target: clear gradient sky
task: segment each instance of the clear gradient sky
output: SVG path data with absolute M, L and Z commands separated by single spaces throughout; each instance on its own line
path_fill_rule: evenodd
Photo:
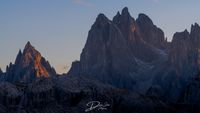
M 19 49 L 23 49 L 27 41 L 30 41 L 35 47 L 47 60 L 49 60 L 52 66 L 55 67 L 58 73 L 67 72 L 67 68 L 70 66 L 72 61 L 78 60 L 83 47 L 86 41 L 88 32 L 96 17 L 100 13 L 104 13 L 108 18 L 112 19 L 113 16 L 125 6 L 129 8 L 129 11 L 134 18 L 138 18 L 137 17 L 139 13 L 145 13 L 152 19 L 154 23 L 164 31 L 166 36 L 170 40 L 176 31 L 182 31 L 187 28 L 190 32 L 190 26 L 195 22 L 200 23 L 200 0 L 0 0 L 0 67 L 5 70 L 6 65 L 14 61 Z

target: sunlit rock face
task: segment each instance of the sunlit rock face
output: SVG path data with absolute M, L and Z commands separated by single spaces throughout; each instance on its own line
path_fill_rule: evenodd
M 17 82 L 21 81 L 26 82 L 30 82 L 36 78 L 43 77 L 49 77 L 57 75 L 55 71 L 50 65 L 41 55 L 30 43 L 31 42 L 28 42 L 25 47 L 22 54 L 21 49 L 19 52 L 16 59 L 14 64 L 9 64 L 11 65 L 7 66 L 6 72 L 7 80 L 13 82 Z

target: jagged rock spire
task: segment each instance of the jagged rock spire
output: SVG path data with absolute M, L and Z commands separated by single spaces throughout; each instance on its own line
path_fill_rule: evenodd
M 101 13 L 97 16 L 96 21 L 97 22 L 105 22 L 106 20 L 106 22 L 110 20 L 103 14 Z
M 24 52 L 29 50 L 33 50 L 34 48 L 29 41 L 28 41 L 25 46 L 24 51 Z
M 99 14 L 95 22 L 89 32 L 86 44 L 81 54 L 80 61 L 81 62 L 74 62 L 68 74 L 72 75 L 76 74 L 75 75 L 79 74 L 83 76 L 89 76 L 104 82 L 107 83 L 120 87 L 125 87 L 127 88 L 132 86 L 128 86 L 133 80 L 129 75 L 130 73 L 134 73 L 137 69 L 137 65 L 134 55 L 131 50 L 127 44 L 127 40 L 124 36 L 125 32 L 123 32 L 115 22 L 109 20 L 105 15 L 101 14 Z M 121 18 L 119 12 L 118 14 L 119 18 L 116 18 L 116 22 L 123 22 L 119 24 L 123 26 L 124 22 L 127 23 L 126 21 L 122 21 L 120 20 L 124 18 Z M 123 14 L 125 16 L 129 16 L 128 11 L 125 7 Z M 129 29 L 129 25 L 127 24 L 128 28 L 126 29 Z M 128 17 L 130 20 L 131 18 Z
M 133 42 L 137 40 L 141 40 L 140 36 L 138 35 L 140 35 L 138 31 L 138 26 L 137 26 L 134 18 L 132 17 L 131 16 L 129 12 L 127 7 L 123 8 L 123 9 L 121 13 L 121 16 L 119 12 L 115 15 L 117 16 L 114 16 L 113 21 L 113 23 L 117 25 L 117 26 L 121 31 L 124 37 L 124 39 L 125 37 L 127 41 L 131 41 Z
M 153 25 L 153 23 L 151 19 L 145 14 L 144 13 L 140 13 L 138 16 L 137 20 L 135 21 L 139 21 L 139 22 L 151 25 Z
M 200 27 L 196 22 L 193 26 L 192 24 L 191 26 L 190 39 L 193 44 L 194 47 L 195 45 L 195 48 L 200 48 Z
M 122 9 L 122 11 L 121 15 L 125 17 L 129 17 L 130 15 L 130 14 L 127 7 L 126 7 Z
M 18 81 L 30 82 L 36 78 L 41 77 L 51 77 L 56 75 L 56 73 L 55 71 L 45 59 L 45 58 L 42 57 L 39 51 L 38 51 L 33 47 L 29 41 L 28 41 L 24 48 L 23 53 L 22 53 L 20 49 L 19 51 L 15 61 L 15 64 L 10 64 L 9 68 L 8 66 L 7 68 L 9 81 L 13 82 Z
M 194 32 L 196 29 L 200 29 L 200 26 L 196 23 L 195 23 L 191 25 L 191 32 Z
M 29 40 L 25 46 L 25 48 L 28 47 L 32 47 L 31 43 L 30 42 Z
M 15 62 L 15 64 L 19 64 L 20 59 L 21 61 L 22 54 L 21 49 L 20 49 L 17 55 Z
M 36 55 L 40 55 L 40 53 L 33 47 L 29 41 L 28 41 L 24 48 L 23 53 L 23 55 L 27 53 L 31 54 L 32 58 L 33 57 Z
M 135 21 L 133 17 L 132 18 L 129 12 L 127 7 L 126 7 L 122 9 L 121 14 L 120 14 L 119 10 L 115 16 L 114 15 L 113 22 L 115 23 L 117 23 L 120 24 L 117 22 L 122 21 L 123 21 L 124 25 L 126 23 L 130 23 L 131 21 Z

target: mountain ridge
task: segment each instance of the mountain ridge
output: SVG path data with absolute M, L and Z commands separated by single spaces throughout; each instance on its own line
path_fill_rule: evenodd
M 123 88 L 134 89 L 130 84 L 135 84 L 135 77 L 138 77 L 142 73 L 144 73 L 140 71 L 144 70 L 149 70 L 155 62 L 164 57 L 162 53 L 166 52 L 163 47 L 162 50 L 149 42 L 148 44 L 144 39 L 140 27 L 138 24 L 135 20 L 130 14 L 126 6 L 122 11 L 117 13 L 113 18 L 113 20 L 109 20 L 104 14 L 99 14 L 96 19 L 89 32 L 87 40 L 80 57 L 80 61 L 75 61 L 77 62 L 72 63 L 71 69 L 69 70 L 68 75 L 77 75 L 88 76 L 96 78 L 105 83 L 108 83 L 118 87 Z M 164 36 L 163 32 L 161 36 L 163 43 L 165 43 Z M 159 29 L 155 25 L 151 25 L 154 27 L 152 29 Z M 154 34 L 153 30 L 152 30 L 150 34 Z M 155 35 L 158 37 L 161 35 Z M 149 37 L 152 38 L 153 36 Z
M 19 50 L 14 64 L 10 63 L 7 67 L 5 73 L 0 70 L 0 112 L 7 112 L 7 110 L 12 113 L 30 112 L 47 113 L 51 112 L 64 113 L 69 112 L 71 113 L 84 112 L 88 102 L 95 100 L 99 100 L 103 102 L 109 102 L 109 109 L 101 112 L 110 113 L 114 112 L 119 113 L 128 113 L 137 112 L 144 113 L 148 112 L 153 113 L 167 113 L 184 112 L 188 113 L 200 110 L 198 106 L 200 102 L 199 90 L 200 66 L 200 26 L 196 23 L 191 25 L 191 31 L 186 30 L 175 33 L 171 42 L 167 42 L 163 31 L 153 23 L 153 22 L 146 14 L 140 14 L 136 20 L 130 15 L 127 6 L 122 11 L 117 13 L 112 20 L 108 19 L 104 14 L 99 14 L 88 33 L 87 41 L 80 55 L 80 60 L 72 63 L 71 68 L 68 73 L 61 76 L 57 76 L 56 72 L 46 59 L 42 57 L 41 53 L 34 48 L 28 40 L 23 51 Z

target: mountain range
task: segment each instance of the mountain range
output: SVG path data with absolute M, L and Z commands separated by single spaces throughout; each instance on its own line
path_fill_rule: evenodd
M 190 32 L 186 30 L 175 33 L 171 42 L 168 42 L 162 30 L 154 24 L 152 20 L 145 14 L 139 14 L 138 18 L 134 19 L 130 14 L 126 6 L 122 11 L 117 13 L 112 20 L 108 19 L 104 14 L 99 14 L 88 33 L 87 41 L 80 56 L 80 60 L 73 62 L 70 69 L 67 74 L 58 75 L 55 70 L 43 56 L 28 41 L 23 51 L 23 53 L 20 49 L 13 65 L 11 62 L 6 68 L 6 72 L 3 72 L 0 68 L 0 113 L 64 113 L 68 112 L 71 113 L 86 112 L 87 102 L 97 100 L 110 105 L 104 110 L 95 109 L 89 112 L 101 113 L 99 112 L 108 113 L 177 113 L 181 112 L 188 113 L 198 113 L 200 102 L 199 90 L 200 84 L 200 26 L 196 23 L 192 25 Z

